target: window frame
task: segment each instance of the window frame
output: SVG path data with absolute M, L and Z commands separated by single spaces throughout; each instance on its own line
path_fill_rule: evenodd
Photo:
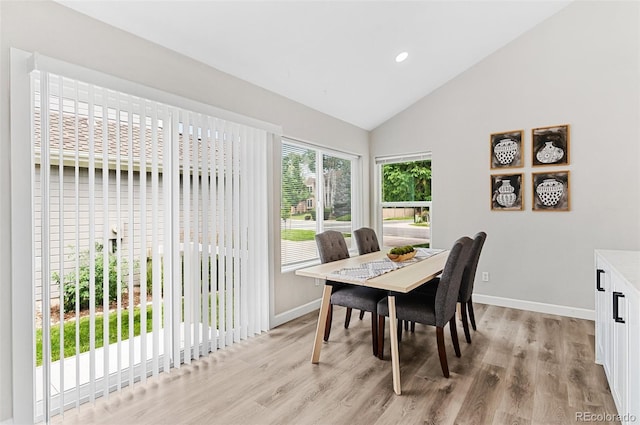
M 416 161 L 428 160 L 432 162 L 432 171 L 433 169 L 433 155 L 431 151 L 425 151 L 417 153 L 412 153 L 401 155 L 384 155 L 374 157 L 373 165 L 374 169 L 374 186 L 373 191 L 375 199 L 374 203 L 375 205 L 372 214 L 376 232 L 380 237 L 381 243 L 384 244 L 384 238 L 382 209 L 385 202 L 382 201 L 383 177 L 382 167 L 386 164 L 392 164 Z M 428 206 L 432 212 L 433 208 L 433 200 L 431 201 L 421 201 L 411 202 L 411 205 L 415 205 Z M 431 214 L 431 222 L 433 225 L 433 214 Z M 402 203 L 394 203 L 398 206 Z M 387 202 L 386 204 L 395 204 Z
M 283 136 L 281 142 L 279 157 L 282 159 L 282 152 L 285 145 L 293 146 L 298 148 L 311 150 L 315 151 L 316 157 L 316 168 L 315 177 L 316 179 L 315 190 L 310 192 L 316 200 L 313 208 L 316 212 L 316 234 L 320 233 L 324 231 L 324 215 L 317 212 L 324 211 L 324 177 L 322 172 L 323 168 L 323 156 L 326 155 L 350 161 L 351 165 L 351 180 L 350 184 L 351 194 L 351 227 L 350 232 L 353 236 L 353 231 L 360 227 L 362 223 L 362 214 L 363 208 L 360 201 L 363 199 L 362 188 L 362 157 L 359 155 L 334 149 L 328 147 Z M 285 273 L 320 263 L 319 255 L 316 250 L 316 255 L 312 258 L 284 264 L 282 254 L 280 260 L 281 273 Z M 354 242 L 349 247 L 350 255 L 357 254 L 357 248 Z M 280 252 L 282 252 L 282 237 L 278 238 Z M 282 175 L 280 175 L 280 190 L 282 190 Z

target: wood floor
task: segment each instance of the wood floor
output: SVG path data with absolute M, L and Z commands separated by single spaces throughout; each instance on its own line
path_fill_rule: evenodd
M 111 397 L 66 413 L 63 419 L 56 417 L 53 423 L 76 424 L 431 424 L 575 424 L 577 412 L 616 415 L 616 411 L 602 367 L 594 363 L 594 322 L 479 304 L 475 303 L 478 330 L 472 333 L 473 343 L 467 344 L 459 326 L 462 358 L 455 357 L 449 336 L 445 331 L 451 378 L 444 379 L 439 365 L 434 328 L 417 325 L 414 334 L 404 332 L 400 350 L 402 396 L 393 393 L 387 327 L 385 361 L 372 356 L 369 316 L 360 322 L 355 313 L 348 331 L 343 328 L 344 310 L 336 307 L 330 341 L 323 346 L 319 365 L 310 363 L 317 313 L 312 313 L 274 329 L 269 333 L 210 355 L 201 360 Z

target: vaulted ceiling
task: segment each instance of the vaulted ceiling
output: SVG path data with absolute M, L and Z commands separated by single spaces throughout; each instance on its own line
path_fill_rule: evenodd
M 62 4 L 94 18 L 207 64 L 220 70 L 364 129 L 372 129 L 455 77 L 566 6 L 571 0 L 457 1 L 365 1 L 124 1 L 112 0 L 82 1 L 56 0 Z M 405 50 L 409 55 L 405 62 L 397 63 L 395 57 Z

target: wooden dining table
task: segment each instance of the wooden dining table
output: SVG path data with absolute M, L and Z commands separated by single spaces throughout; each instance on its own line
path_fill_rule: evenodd
M 340 275 L 336 273 L 340 270 L 359 267 L 363 264 L 384 260 L 387 252 L 380 251 L 313 266 L 296 270 L 296 275 L 326 280 L 325 281 L 313 348 L 311 361 L 315 364 L 319 363 L 320 355 L 327 317 L 329 310 L 332 287 L 325 282 L 328 280 L 380 289 L 388 291 L 388 301 L 390 324 L 390 340 L 392 365 L 393 387 L 395 393 L 401 395 L 401 389 L 398 340 L 397 338 L 395 294 L 400 293 L 407 293 L 431 280 L 443 271 L 449 253 L 447 249 L 423 259 L 409 263 L 400 268 L 365 280 L 354 278 L 348 275 Z

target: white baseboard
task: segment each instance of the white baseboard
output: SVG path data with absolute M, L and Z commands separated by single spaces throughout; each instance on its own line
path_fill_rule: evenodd
M 595 311 L 587 309 L 522 300 L 513 299 L 479 294 L 475 293 L 473 296 L 473 301 L 478 303 L 544 313 L 589 320 L 595 320 Z M 280 325 L 295 319 L 320 308 L 320 299 L 318 299 L 298 307 L 276 315 L 270 320 L 270 329 Z M 0 425 L 6 425 L 1 422 Z
M 271 318 L 270 325 L 270 329 L 280 325 L 295 319 L 320 308 L 321 299 L 318 299 L 303 305 L 279 314 L 278 314 Z
M 473 301 L 478 303 L 518 309 L 563 316 L 589 320 L 595 320 L 595 311 L 587 309 L 558 305 L 529 301 L 505 298 L 474 293 L 473 296 Z
M 13 425 L 13 418 L 11 418 L 4 420 L 0 421 L 0 425 Z

